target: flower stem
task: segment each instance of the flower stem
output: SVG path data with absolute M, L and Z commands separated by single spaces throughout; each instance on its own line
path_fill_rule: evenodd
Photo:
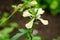
M 26 29 L 28 30 L 27 37 L 28 40 L 32 40 L 32 29 Z
M 0 23 L 0 27 L 1 26 L 6 22 L 18 11 L 19 7 L 16 7 L 9 17 L 4 21 L 5 22 Z
M 18 9 L 15 9 L 7 19 L 8 20 L 16 13 Z

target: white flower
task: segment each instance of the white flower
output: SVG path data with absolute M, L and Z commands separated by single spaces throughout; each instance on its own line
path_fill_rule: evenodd
M 30 1 L 30 5 L 32 5 L 32 6 L 37 4 L 38 3 L 34 0 L 31 2 Z
M 34 17 L 31 21 L 26 24 L 26 28 L 30 29 L 30 27 L 31 29 L 33 25 Z
M 40 20 L 43 24 L 44 25 L 48 25 L 48 20 L 44 20 L 41 18 L 41 14 L 45 13 L 43 12 L 45 11 L 41 9 L 43 8 L 36 9 L 38 8 L 35 8 L 35 12 L 37 12 L 37 14 L 36 15 L 30 14 L 28 10 L 24 11 L 23 13 L 23 17 L 28 17 L 32 16 L 33 18 L 30 22 L 26 24 L 26 28 L 29 28 L 27 29 L 32 28 L 34 20 L 36 19 Z M 34 16 L 36 17 L 33 17 Z

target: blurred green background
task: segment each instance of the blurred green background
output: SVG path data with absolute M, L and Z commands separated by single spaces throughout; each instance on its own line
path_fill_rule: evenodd
M 52 14 L 53 15 L 55 15 L 60 14 L 60 0 L 36 0 L 41 8 L 42 8 L 46 10 Z

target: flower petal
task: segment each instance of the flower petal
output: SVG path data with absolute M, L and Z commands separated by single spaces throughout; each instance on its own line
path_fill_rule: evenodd
M 31 16 L 33 15 L 29 13 L 28 10 L 27 10 L 23 12 L 23 17 L 26 17 Z
M 48 25 L 48 20 L 44 20 L 40 18 L 39 20 L 45 25 Z
M 37 14 L 38 15 L 45 13 L 43 12 L 45 11 L 41 9 L 43 8 L 39 8 Z
M 37 12 L 38 8 L 35 8 L 35 12 Z
M 32 20 L 25 25 L 27 29 L 32 28 L 34 20 L 34 17 Z
M 40 19 L 41 15 L 36 15 L 36 19 Z

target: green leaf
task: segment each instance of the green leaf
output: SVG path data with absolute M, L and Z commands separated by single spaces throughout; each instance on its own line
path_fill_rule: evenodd
M 50 6 L 51 9 L 56 9 L 58 6 L 58 2 L 57 1 L 53 1 Z
M 26 32 L 26 30 L 24 29 L 19 29 L 20 32 Z
M 6 12 L 5 11 L 1 19 L 0 20 L 0 26 L 2 26 L 6 25 L 8 21 L 7 22 L 8 13 Z
M 6 20 L 8 19 L 4 17 L 0 20 L 0 26 L 4 26 L 7 22 Z
M 5 28 L 1 31 L 5 34 L 7 34 L 13 31 L 14 28 L 10 27 L 12 28 Z
M 13 28 L 18 27 L 18 24 L 16 22 L 12 22 L 14 23 L 10 23 L 10 27 L 15 27 Z
M 41 37 L 37 36 L 33 36 L 32 39 L 33 40 L 41 40 Z
M 5 11 L 2 17 L 8 17 L 8 13 L 6 12 Z
M 7 34 L 3 34 L 0 36 L 0 40 L 10 40 L 9 37 L 9 35 Z
M 25 34 L 25 32 L 23 33 L 18 33 L 11 38 L 11 40 L 16 40 L 20 37 Z
M 20 33 L 18 33 L 11 38 L 11 40 L 16 40 L 20 37 L 24 35 L 27 31 L 23 29 L 19 29 Z

